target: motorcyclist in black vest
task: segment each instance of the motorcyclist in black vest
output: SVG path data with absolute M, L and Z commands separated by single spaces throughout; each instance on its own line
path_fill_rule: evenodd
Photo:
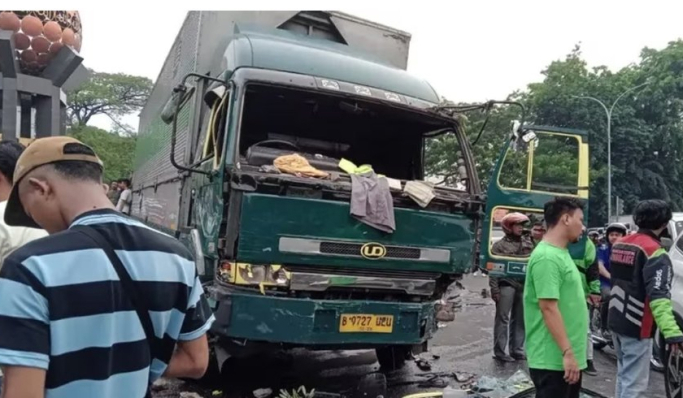
M 613 244 L 610 256 L 611 290 L 608 319 L 608 324 L 612 334 L 617 354 L 618 366 L 615 398 L 642 397 L 648 386 L 650 360 L 652 352 L 652 341 L 656 323 L 664 337 L 666 343 L 679 349 L 683 339 L 683 334 L 674 317 L 670 292 L 673 272 L 671 260 L 659 240 L 672 216 L 671 207 L 663 200 L 644 200 L 635 207 L 634 220 L 639 229 L 637 233 L 625 237 Z

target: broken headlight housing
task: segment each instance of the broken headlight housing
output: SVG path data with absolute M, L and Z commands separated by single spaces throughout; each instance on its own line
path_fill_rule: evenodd
M 227 283 L 244 286 L 258 286 L 263 294 L 266 287 L 288 287 L 290 282 L 291 275 L 283 266 L 274 264 L 266 265 L 257 265 L 245 263 L 223 261 L 217 272 L 218 279 Z

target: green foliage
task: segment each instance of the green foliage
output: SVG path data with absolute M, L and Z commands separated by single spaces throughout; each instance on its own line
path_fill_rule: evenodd
M 86 126 L 79 126 L 78 128 L 72 129 L 67 134 L 79 140 L 93 149 L 104 163 L 104 178 L 107 183 L 117 179 L 131 177 L 133 170 L 133 159 L 136 137 L 122 136 L 94 127 Z
M 297 390 L 288 391 L 283 389 L 279 392 L 278 398 L 313 398 L 315 395 L 315 389 L 308 391 L 304 386 L 300 386 Z
M 607 220 L 607 121 L 605 110 L 596 102 L 579 97 L 594 97 L 604 102 L 608 108 L 622 93 L 645 82 L 649 84 L 622 97 L 613 109 L 611 134 L 613 199 L 618 196 L 624 201 L 624 213 L 629 214 L 640 199 L 659 198 L 670 201 L 676 210 L 683 210 L 683 162 L 678 161 L 683 153 L 683 42 L 677 39 L 662 50 L 644 49 L 639 62 L 617 71 L 611 71 L 605 67 L 589 68 L 582 58 L 579 45 L 562 60 L 553 61 L 543 72 L 543 81 L 529 84 L 527 90 L 511 96 L 525 104 L 529 113 L 527 121 L 532 124 L 582 129 L 590 133 L 591 174 L 590 201 L 590 225 L 603 225 Z M 487 129 L 480 141 L 473 148 L 480 178 L 486 182 L 510 131 L 510 121 L 520 118 L 513 107 L 499 107 L 492 112 Z M 545 153 L 534 153 L 534 182 L 559 185 L 576 180 L 576 161 L 571 159 L 568 147 L 561 153 L 561 142 L 555 148 L 549 147 Z M 427 156 L 428 170 L 438 170 L 453 162 L 453 143 L 445 141 L 429 146 Z M 471 141 L 477 133 L 485 117 L 481 113 L 468 112 L 467 132 Z M 508 175 L 510 187 L 520 183 L 521 173 L 516 176 Z M 522 164 L 516 164 L 508 170 L 519 170 Z M 522 159 L 509 160 L 520 163 Z
M 86 125 L 93 116 L 100 115 L 106 115 L 121 129 L 127 132 L 131 132 L 130 128 L 121 124 L 120 117 L 140 111 L 144 105 L 151 92 L 153 84 L 151 80 L 145 77 L 122 74 L 114 74 L 90 71 L 91 75 L 90 79 L 76 89 L 68 93 L 69 103 L 67 111 L 71 126 Z

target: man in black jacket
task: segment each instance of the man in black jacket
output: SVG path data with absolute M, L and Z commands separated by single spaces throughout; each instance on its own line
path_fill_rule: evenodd
M 612 247 L 609 261 L 612 287 L 609 306 L 608 323 L 614 341 L 618 363 L 616 390 L 615 398 L 634 398 L 643 396 L 648 386 L 650 361 L 652 350 L 652 340 L 656 323 L 664 337 L 665 343 L 679 349 L 683 339 L 683 333 L 677 323 L 673 313 L 670 293 L 673 271 L 671 260 L 659 239 L 672 217 L 672 211 L 668 204 L 661 200 L 644 200 L 635 207 L 634 220 L 640 231 L 616 242 Z

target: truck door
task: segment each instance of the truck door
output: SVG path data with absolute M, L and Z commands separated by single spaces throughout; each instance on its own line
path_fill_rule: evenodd
M 558 128 L 530 126 L 526 128 L 525 138 L 513 139 L 502 150 L 491 177 L 487 193 L 486 213 L 482 227 L 480 255 L 480 267 L 487 270 L 491 276 L 525 277 L 528 258 L 498 255 L 492 253 L 492 245 L 504 236 L 500 223 L 503 216 L 510 212 L 518 212 L 526 214 L 531 221 L 524 231 L 530 234 L 534 223 L 542 222 L 544 204 L 556 196 L 573 196 L 585 201 L 586 221 L 588 212 L 589 178 L 589 159 L 588 136 L 586 132 Z M 570 246 L 569 250 L 573 258 L 582 258 L 585 250 L 585 236 L 581 241 Z
M 218 259 L 218 242 L 223 220 L 224 206 L 224 191 L 225 163 L 230 122 L 234 98 L 234 90 L 231 85 L 228 89 L 220 86 L 220 90 L 214 89 L 214 95 L 206 94 L 205 99 L 208 117 L 208 122 L 199 136 L 198 160 L 193 167 L 207 174 L 192 174 L 190 184 L 191 189 L 190 218 L 192 227 L 196 229 L 202 253 L 209 264 L 214 264 Z M 207 266 L 203 273 L 199 271 L 200 278 L 212 278 L 211 266 Z

